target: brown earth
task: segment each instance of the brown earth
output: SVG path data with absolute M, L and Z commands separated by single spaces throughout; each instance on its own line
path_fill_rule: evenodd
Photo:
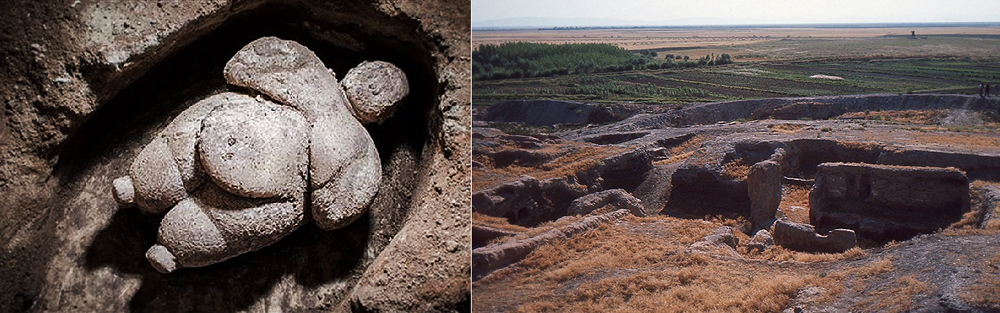
M 472 32 L 473 48 L 483 44 L 495 44 L 518 41 L 548 43 L 572 43 L 597 42 L 617 44 L 631 50 L 646 49 L 662 47 L 679 47 L 718 46 L 778 40 L 785 37 L 828 38 L 857 38 L 874 37 L 892 34 L 897 35 L 909 35 L 911 30 L 923 35 L 937 35 L 948 34 L 991 35 L 997 32 L 996 27 L 930 27 L 908 28 L 751 28 L 730 28 L 660 29 L 653 28 L 557 30 L 477 30 Z
M 0 223 L 0 307 L 5 311 L 298 311 L 327 310 L 426 311 L 468 311 L 471 297 L 470 274 L 471 113 L 470 100 L 470 8 L 467 2 L 243 0 L 150 2 L 13 0 L 0 2 L 0 96 L 6 105 L 0 111 Z M 368 127 L 383 162 L 382 186 L 367 213 L 349 226 L 329 233 L 308 225 L 269 247 L 211 266 L 160 275 L 145 260 L 143 251 L 155 241 L 158 220 L 131 210 L 119 210 L 111 194 L 111 179 L 122 175 L 141 147 L 183 109 L 208 95 L 229 89 L 222 77 L 222 66 L 242 45 L 265 35 L 296 41 L 312 49 L 340 80 L 349 69 L 366 60 L 385 60 L 398 65 L 409 77 L 411 92 L 393 119 Z
M 536 149 L 568 159 L 584 159 L 597 151 L 624 149 L 643 151 L 651 156 L 648 172 L 635 174 L 644 183 L 626 191 L 643 200 L 646 209 L 661 214 L 646 218 L 629 217 L 564 240 L 535 248 L 524 260 L 496 271 L 473 283 L 473 310 L 488 312 L 513 311 L 628 311 L 837 312 L 860 311 L 1000 311 L 1000 298 L 996 294 L 1000 232 L 991 216 L 997 207 L 992 191 L 1000 165 L 1000 131 L 997 127 L 996 100 L 938 94 L 927 98 L 867 96 L 771 99 L 703 105 L 663 113 L 639 114 L 608 125 L 590 125 L 544 134 L 547 141 Z M 951 225 L 897 242 L 860 237 L 860 246 L 837 254 L 795 252 L 776 245 L 761 251 L 747 248 L 751 233 L 746 175 L 752 164 L 768 159 L 777 148 L 782 148 L 783 195 L 778 214 L 804 224 L 810 222 L 809 195 L 818 164 L 829 162 L 858 162 L 876 164 L 960 168 L 971 180 L 972 207 L 955 215 Z M 536 173 L 552 178 L 579 176 L 588 169 L 584 166 L 556 173 L 545 169 L 545 163 L 516 166 L 516 173 L 505 173 L 515 167 L 499 168 L 486 165 L 473 172 L 477 192 L 504 184 L 503 180 L 479 180 L 478 174 L 512 178 Z M 736 228 L 737 256 L 721 251 L 696 252 L 687 247 L 724 225 Z M 473 223 L 518 230 L 522 234 L 539 231 L 478 212 L 474 202 Z M 492 144 L 503 133 L 490 138 L 476 138 L 475 146 L 494 148 L 473 151 L 473 158 L 487 165 L 492 154 L 512 147 Z M 533 127 L 524 126 L 520 130 L 531 137 Z M 488 132 L 488 128 L 474 128 L 474 133 Z M 492 243 L 499 244 L 512 238 L 498 238 Z M 580 218 L 567 215 L 565 222 Z

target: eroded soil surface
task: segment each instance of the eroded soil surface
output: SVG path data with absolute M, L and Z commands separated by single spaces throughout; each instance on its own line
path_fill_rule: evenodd
M 611 124 L 526 126 L 519 124 L 481 121 L 485 112 L 477 112 L 473 133 L 473 310 L 484 312 L 515 311 L 769 311 L 807 312 L 1000 311 L 1000 210 L 996 191 L 1000 186 L 1000 100 L 954 95 L 874 95 L 862 96 L 768 99 L 697 105 L 680 110 L 650 110 Z M 772 245 L 762 250 L 748 247 L 755 230 L 749 221 L 752 197 L 747 190 L 747 177 L 753 164 L 769 159 L 779 149 L 782 154 L 782 198 L 775 217 L 811 224 L 810 196 L 820 163 L 841 162 L 896 166 L 955 167 L 968 176 L 970 205 L 960 213 L 934 222 L 942 226 L 936 231 L 895 238 L 858 234 L 858 246 L 842 253 L 807 253 Z M 615 209 L 610 204 L 581 217 L 567 213 L 568 204 L 585 195 L 618 187 L 640 199 L 649 215 L 613 220 L 588 231 L 535 247 L 522 259 L 485 275 L 476 274 L 476 257 L 495 245 L 527 239 Z M 715 250 L 691 249 L 692 244 L 713 233 L 719 226 L 731 226 L 738 243 L 733 247 L 722 245 Z

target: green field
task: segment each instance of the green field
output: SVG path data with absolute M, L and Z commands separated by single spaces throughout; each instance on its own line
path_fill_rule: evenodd
M 886 58 L 862 60 L 836 60 L 774 61 L 754 63 L 745 63 L 681 69 L 637 70 L 607 73 L 573 74 L 554 77 L 493 80 L 475 80 L 473 90 L 473 105 L 482 106 L 510 99 L 556 99 L 603 103 L 624 103 L 671 104 L 789 96 L 813 96 L 874 93 L 976 93 L 979 82 L 1000 82 L 1000 59 L 984 58 L 923 58 L 901 59 Z M 844 80 L 832 80 L 809 77 L 818 74 L 840 77 Z
M 479 81 L 490 80 L 562 76 L 574 74 L 605 73 L 650 69 L 688 68 L 729 64 L 734 62 L 729 54 L 710 54 L 694 60 L 683 60 L 677 61 L 673 58 L 657 58 L 657 52 L 644 50 L 634 53 L 612 44 L 601 43 L 579 44 L 551 44 L 516 42 L 497 45 L 481 45 L 472 54 L 472 69 L 473 79 Z

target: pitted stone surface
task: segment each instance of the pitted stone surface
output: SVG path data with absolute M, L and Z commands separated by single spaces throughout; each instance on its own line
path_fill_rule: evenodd
M 380 61 L 368 62 L 366 61 L 348 71 L 343 80 L 343 85 L 346 95 L 349 100 L 354 114 L 358 120 L 365 124 L 375 122 L 380 123 L 391 117 L 396 109 L 395 105 L 408 94 L 409 89 L 406 75 L 402 70 L 388 62 Z
M 133 207 L 136 205 L 135 200 L 135 191 L 133 183 L 130 177 L 125 176 L 115 179 L 112 184 L 113 195 L 117 204 L 121 207 Z
M 272 37 L 265 37 L 252 42 L 239 51 L 227 64 L 224 71 L 228 83 L 249 88 L 265 94 L 282 103 L 300 110 L 311 125 L 309 167 L 310 187 L 313 191 L 313 216 L 320 227 L 328 230 L 337 228 L 358 217 L 370 203 L 376 191 L 381 175 L 381 162 L 370 135 L 352 114 L 342 90 L 333 74 L 312 51 L 297 43 Z
M 352 114 L 334 76 L 312 52 L 297 43 L 266 36 L 249 44 L 227 63 L 225 75 L 229 83 L 266 94 L 268 98 L 230 92 L 217 94 L 198 102 L 180 114 L 143 149 L 132 165 L 129 176 L 114 180 L 113 192 L 122 206 L 137 206 L 146 214 L 166 214 L 161 222 L 156 245 L 149 249 L 147 257 L 155 269 L 166 273 L 184 267 L 198 267 L 216 263 L 269 245 L 289 234 L 309 220 L 307 211 L 320 228 L 328 230 L 340 228 L 355 221 L 365 212 L 377 193 L 382 174 L 379 155 L 371 137 Z
M 239 86 L 249 88 L 267 95 L 279 102 L 296 108 L 302 111 L 308 121 L 314 126 L 311 137 L 312 146 L 310 158 L 311 183 L 313 187 L 320 187 L 331 179 L 352 156 L 352 149 L 337 149 L 341 142 L 354 140 L 364 129 L 351 114 L 346 100 L 332 72 L 327 69 L 316 55 L 300 44 L 272 37 L 264 37 L 250 43 L 242 49 L 225 65 L 224 74 L 228 83 Z
M 279 196 L 286 197 L 294 193 L 301 193 L 305 191 L 304 185 L 307 160 L 307 125 L 301 114 L 290 108 L 267 102 L 257 102 L 247 96 L 217 107 L 205 120 L 198 149 L 205 170 L 214 182 L 228 191 L 238 195 L 256 198 L 263 198 Z
M 186 190 L 191 191 L 198 187 L 204 179 L 204 173 L 200 171 L 195 151 L 198 141 L 203 119 L 217 107 L 223 104 L 245 96 L 240 94 L 226 92 L 211 96 L 196 103 L 183 111 L 176 117 L 160 132 L 160 136 L 165 140 L 172 153 L 174 161 L 177 165 Z
M 146 257 L 157 271 L 161 273 L 168 273 L 177 269 L 176 259 L 174 255 L 167 250 L 166 247 L 159 245 L 155 245 L 146 252 Z
M 305 210 L 301 198 L 285 201 L 266 200 L 246 198 L 233 195 L 212 184 L 207 184 L 190 199 L 183 201 L 168 212 L 161 222 L 157 241 L 174 255 L 178 267 L 194 267 L 214 264 L 247 252 L 254 251 L 276 242 L 296 229 L 305 222 Z
M 328 230 L 340 228 L 352 222 L 361 216 L 376 194 L 381 177 L 380 163 L 375 145 L 363 145 L 363 149 L 355 162 L 350 163 L 342 172 L 338 179 L 327 184 L 323 187 L 312 192 L 311 212 L 314 220 L 319 227 Z
M 163 214 L 172 206 L 186 197 L 186 193 L 178 168 L 174 162 L 168 146 L 161 137 L 157 137 L 140 152 L 131 166 L 129 172 L 135 191 L 135 201 L 142 212 L 148 214 Z
M 310 156 L 310 185 L 314 188 L 320 188 L 341 174 L 345 166 L 356 161 L 359 157 L 358 153 L 363 149 L 374 147 L 374 142 L 364 128 L 347 112 L 342 112 L 350 121 L 343 118 L 325 115 L 318 118 L 313 124 L 311 137 Z M 381 166 L 376 166 L 368 169 L 381 171 Z
M 762 251 L 766 250 L 774 245 L 774 240 L 771 234 L 766 229 L 758 230 L 747 245 L 748 250 Z
M 157 239 L 158 244 L 166 247 L 175 258 L 181 260 L 181 266 L 198 266 L 212 264 L 214 260 L 225 257 L 227 248 L 226 240 L 210 217 L 194 199 L 186 199 L 175 206 L 165 215 L 160 224 Z
M 768 228 L 775 218 L 782 196 L 782 177 L 781 168 L 778 162 L 769 160 L 755 163 L 750 169 L 747 181 L 748 191 L 751 202 L 751 221 L 755 229 L 761 229 Z
M 843 252 L 857 246 L 857 240 L 855 232 L 849 229 L 833 229 L 825 236 L 816 233 L 813 225 L 794 222 L 786 218 L 782 218 L 777 220 L 773 227 L 774 231 L 773 237 L 774 243 L 785 247 L 792 250 L 811 252 L 819 252 L 836 253 Z
M 585 215 L 609 205 L 613 207 L 612 210 L 623 209 L 628 209 L 631 214 L 640 217 L 645 217 L 647 214 L 641 201 L 623 189 L 617 188 L 598 192 L 579 197 L 572 202 L 567 210 L 569 214 Z

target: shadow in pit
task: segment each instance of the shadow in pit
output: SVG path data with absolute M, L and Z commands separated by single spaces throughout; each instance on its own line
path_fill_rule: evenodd
M 155 271 L 144 257 L 146 250 L 155 243 L 156 218 L 143 215 L 134 209 L 119 209 L 107 226 L 98 233 L 85 257 L 85 269 L 90 270 L 108 266 L 123 274 L 136 274 L 142 276 L 142 284 L 131 300 L 129 308 L 134 311 L 166 311 L 187 310 L 225 312 L 243 311 L 273 289 L 282 278 L 289 274 L 294 275 L 296 282 L 308 286 L 315 286 L 354 275 L 368 246 L 370 230 L 370 215 L 366 213 L 358 221 L 338 230 L 324 231 L 311 224 L 306 225 L 274 244 L 257 251 L 248 253 L 220 263 L 200 268 L 183 268 L 169 274 L 162 274 Z

